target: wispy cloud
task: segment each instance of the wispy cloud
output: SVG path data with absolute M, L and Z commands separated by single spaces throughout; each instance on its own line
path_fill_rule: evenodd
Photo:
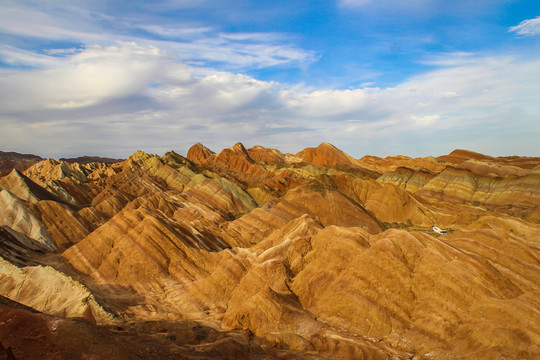
M 399 0 L 340 0 L 339 3 L 341 7 L 358 11 L 374 13 L 383 12 L 389 14 L 394 14 L 401 16 L 405 13 L 410 16 L 429 16 L 441 14 L 459 14 L 467 13 L 469 14 L 480 13 L 490 8 L 494 9 L 496 5 L 503 3 L 511 2 L 511 0 L 477 0 L 473 2 L 468 0 L 454 0 L 451 2 L 444 0 L 409 0 L 405 1 Z
M 13 66 L 32 67 L 38 67 L 49 66 L 54 64 L 58 61 L 50 55 L 55 55 L 61 53 L 61 51 L 56 52 L 52 50 L 52 53 L 47 52 L 47 54 L 41 54 L 34 51 L 30 51 L 7 45 L 0 45 L 0 57 L 4 62 Z
M 434 66 L 441 66 L 445 67 L 450 66 L 458 66 L 469 65 L 478 62 L 479 58 L 477 54 L 470 52 L 452 52 L 448 53 L 433 53 L 429 55 L 424 59 L 417 61 L 422 64 Z
M 317 58 L 314 53 L 298 47 L 291 42 L 286 35 L 277 33 L 226 33 L 215 27 L 190 24 L 180 26 L 176 24 L 161 24 L 158 17 L 140 15 L 133 17 L 125 16 L 120 20 L 76 5 L 59 7 L 52 12 L 51 7 L 38 2 L 34 3 L 22 2 L 4 6 L 0 12 L 0 32 L 14 36 L 19 41 L 14 41 L 9 52 L 4 50 L 4 62 L 11 63 L 24 57 L 21 49 L 16 60 L 16 48 L 26 47 L 29 39 L 45 39 L 52 42 L 70 41 L 77 43 L 82 47 L 95 45 L 110 46 L 119 41 L 125 42 L 134 41 L 138 43 L 163 48 L 185 60 L 197 61 L 205 63 L 218 63 L 228 68 L 243 69 L 277 66 L 301 66 L 312 62 Z M 184 7 L 183 2 L 164 3 L 160 5 Z M 26 50 L 26 56 L 31 64 L 30 53 Z M 61 49 L 51 49 L 59 54 Z M 50 54 L 50 49 L 41 49 Z M 37 55 L 34 64 L 38 65 Z
M 168 42 L 144 41 L 150 44 L 167 48 L 181 58 L 187 60 L 202 61 L 208 63 L 219 63 L 229 69 L 239 69 L 260 68 L 276 66 L 288 66 L 301 67 L 311 63 L 316 60 L 317 56 L 314 52 L 301 49 L 292 44 L 275 41 L 258 40 L 252 41 L 246 41 L 243 37 L 239 40 L 225 34 L 217 34 L 214 36 L 210 36 L 193 40 L 188 42 Z
M 183 27 L 167 26 L 167 27 L 155 24 L 150 25 L 139 25 L 138 27 L 150 33 L 158 35 L 168 39 L 192 39 L 195 37 L 201 37 L 205 36 L 213 31 L 212 27 L 204 26 Z
M 516 26 L 511 27 L 509 28 L 509 32 L 513 32 L 519 35 L 525 36 L 538 35 L 540 34 L 540 16 L 537 17 L 533 19 L 531 19 L 525 20 Z
M 82 9 L 76 9 L 68 7 L 56 8 L 56 12 L 52 12 L 47 7 L 40 4 L 26 4 L 22 1 L 19 3 L 10 1 L 11 5 L 3 5 L 0 14 L 0 32 L 21 37 L 26 37 L 42 39 L 69 40 L 88 42 L 99 41 L 106 38 L 102 32 L 98 30 L 100 27 L 92 27 L 92 23 L 96 21 L 81 15 Z

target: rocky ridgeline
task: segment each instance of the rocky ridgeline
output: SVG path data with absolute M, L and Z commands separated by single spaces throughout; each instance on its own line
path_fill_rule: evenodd
M 439 158 L 375 157 L 356 159 L 327 143 L 291 155 L 259 146 L 246 148 L 240 143 L 216 153 L 198 142 L 184 157 L 172 152 L 159 156 L 139 151 L 124 161 L 78 163 L 46 159 L 0 178 L 0 322 L 19 325 L 0 328 L 0 358 L 32 359 L 38 354 L 57 359 L 96 357 L 111 359 L 149 358 L 226 359 L 380 359 L 539 358 L 540 350 L 540 159 L 517 157 L 496 158 L 461 150 Z M 432 225 L 448 230 L 446 235 L 433 233 Z

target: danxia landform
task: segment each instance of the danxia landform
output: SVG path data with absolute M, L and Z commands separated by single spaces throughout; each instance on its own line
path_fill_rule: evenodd
M 217 153 L 197 142 L 184 157 L 172 151 L 161 156 L 138 151 L 125 160 L 90 157 L 58 160 L 1 152 L 0 203 L 0 359 L 508 359 L 540 359 L 540 157 L 493 157 L 459 149 L 441 157 L 412 158 L 404 156 L 355 158 L 327 143 L 292 154 L 258 146 L 247 148 L 240 142 Z

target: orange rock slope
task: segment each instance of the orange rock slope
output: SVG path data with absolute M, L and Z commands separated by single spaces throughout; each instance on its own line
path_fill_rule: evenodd
M 356 159 L 327 143 L 292 154 L 257 146 L 246 148 L 240 143 L 216 153 L 197 142 L 184 157 L 173 152 L 158 156 L 138 151 L 123 162 L 82 164 L 46 159 L 21 172 L 16 170 L 0 179 L 0 295 L 33 309 L 33 314 L 4 301 L 0 314 L 5 320 L 18 318 L 43 324 L 31 335 L 45 344 L 53 359 L 103 356 L 113 358 L 278 359 L 531 359 L 540 357 L 540 159 L 516 157 L 497 158 L 460 150 L 439 158 L 375 157 Z M 29 359 L 37 353 L 31 346 L 21 346 L 21 339 L 30 335 L 16 329 L 0 332 L 0 356 Z M 87 339 L 81 349 L 75 350 L 81 336 L 90 339 L 105 335 L 110 338 L 101 348 Z M 448 230 L 444 236 L 432 232 L 432 225 Z M 49 324 L 59 324 L 76 332 L 58 331 Z

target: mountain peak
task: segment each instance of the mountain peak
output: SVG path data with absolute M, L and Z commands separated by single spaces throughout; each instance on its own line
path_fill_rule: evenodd
M 299 152 L 296 156 L 300 157 L 304 161 L 312 164 L 316 166 L 321 166 L 325 165 L 327 166 L 344 165 L 352 167 L 359 167 L 356 160 L 330 143 L 323 142 L 315 148 L 307 148 Z
M 199 163 L 204 162 L 214 156 L 215 156 L 215 152 L 211 150 L 205 146 L 200 142 L 198 142 L 189 148 L 187 155 L 187 159 L 196 163 Z
M 247 155 L 247 151 L 243 144 L 241 142 L 237 142 L 232 148 L 234 151 L 246 153 Z
M 137 162 L 143 162 L 147 160 L 153 156 L 154 155 L 145 152 L 141 150 L 137 150 L 136 152 L 131 155 L 128 159 L 129 160 Z
M 340 150 L 337 147 L 330 143 L 326 142 L 321 142 L 318 146 L 317 148 L 332 148 L 338 150 Z

